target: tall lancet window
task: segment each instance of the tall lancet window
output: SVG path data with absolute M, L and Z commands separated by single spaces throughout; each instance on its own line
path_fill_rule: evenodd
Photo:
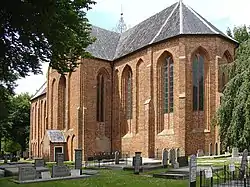
M 192 68 L 193 74 L 193 110 L 196 111 L 203 111 L 204 109 L 204 56 L 200 54 L 197 54 L 194 56 Z
M 104 93 L 105 89 L 104 76 L 101 74 L 100 73 L 97 77 L 97 121 L 100 122 L 104 122 L 104 96 L 105 98 Z
M 127 108 L 126 109 L 127 119 L 132 119 L 132 73 L 133 72 L 129 71 L 127 73 L 126 89 L 126 104 Z
M 173 97 L 173 60 L 171 56 L 167 56 L 165 63 L 163 67 L 164 77 L 164 113 L 169 113 L 173 112 L 173 104 L 174 106 Z

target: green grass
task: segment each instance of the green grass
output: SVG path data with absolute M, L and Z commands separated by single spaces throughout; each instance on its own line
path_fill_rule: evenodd
M 13 183 L 13 182 L 8 179 L 0 179 L 0 186 L 3 187 L 34 187 L 32 186 L 41 187 L 88 187 L 114 187 L 118 186 L 129 187 L 181 187 L 187 187 L 188 185 L 188 181 L 184 180 L 173 180 L 159 179 L 151 177 L 145 176 L 146 175 L 150 173 L 144 173 L 141 175 L 136 175 L 129 171 L 111 170 L 100 170 L 99 176 L 96 176 L 91 178 L 79 180 L 70 180 L 50 182 L 46 182 L 33 184 L 21 184 L 23 185 Z M 158 170 L 158 172 L 160 171 L 162 170 Z

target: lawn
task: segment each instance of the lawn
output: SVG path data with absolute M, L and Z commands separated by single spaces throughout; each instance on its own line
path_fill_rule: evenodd
M 86 179 L 78 180 L 73 180 L 49 182 L 40 183 L 32 184 L 21 184 L 23 185 L 13 183 L 13 182 L 8 179 L 0 179 L 0 187 L 34 187 L 32 186 L 41 187 L 83 187 L 87 186 L 96 187 L 114 187 L 118 186 L 129 187 L 156 187 L 154 186 L 161 187 L 187 187 L 188 185 L 188 181 L 184 180 L 170 180 L 153 178 L 148 176 L 146 172 L 141 175 L 134 175 L 133 172 L 129 171 L 113 170 L 100 170 L 99 176 L 94 177 Z M 159 169 L 158 172 L 160 172 Z

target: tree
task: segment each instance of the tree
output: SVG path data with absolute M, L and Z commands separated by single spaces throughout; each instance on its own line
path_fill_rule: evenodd
M 90 55 L 85 51 L 86 47 L 94 41 L 90 34 L 90 25 L 86 16 L 86 11 L 90 9 L 95 2 L 91 0 L 44 0 L 40 1 L 20 0 L 2 0 L 0 8 L 0 13 L 1 17 L 0 22 L 0 85 L 12 90 L 15 85 L 15 82 L 18 78 L 27 76 L 29 72 L 36 74 L 41 72 L 41 64 L 44 62 L 49 62 L 50 66 L 62 73 L 73 71 L 78 66 L 77 59 L 80 57 L 86 57 Z
M 228 27 L 226 31 L 227 35 L 231 37 L 233 37 L 232 34 L 232 32 L 230 28 Z
M 30 114 L 30 100 L 31 98 L 28 93 L 25 93 L 12 97 L 11 102 L 11 108 L 8 120 L 9 125 L 8 126 L 7 131 L 8 135 L 8 139 L 19 143 L 21 147 L 21 151 L 25 151 L 29 141 L 29 134 Z
M 241 27 L 243 28 L 238 27 L 234 29 L 234 37 L 240 41 L 240 45 L 236 52 L 236 59 L 232 66 L 229 67 L 230 73 L 230 79 L 226 86 L 225 91 L 224 89 L 221 105 L 218 110 L 217 115 L 217 122 L 220 128 L 220 137 L 224 148 L 228 146 L 235 146 L 243 150 L 246 148 L 249 148 L 250 144 L 250 37 L 246 31 L 246 27 Z

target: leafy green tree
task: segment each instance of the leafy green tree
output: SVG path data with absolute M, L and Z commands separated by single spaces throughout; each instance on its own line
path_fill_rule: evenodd
M 220 128 L 220 135 L 222 143 L 224 148 L 228 146 L 236 146 L 242 150 L 250 147 L 250 38 L 249 34 L 247 35 L 246 27 L 241 27 L 243 28 L 238 27 L 234 29 L 234 35 L 235 39 L 240 41 L 240 45 L 236 52 L 236 59 L 232 66 L 229 67 L 230 73 L 230 79 L 226 86 L 225 91 L 224 89 L 221 105 L 217 113 L 217 121 Z
M 12 153 L 16 153 L 16 152 L 21 150 L 21 148 L 20 144 L 12 140 L 7 140 L 4 145 L 4 151 L 7 152 Z
M 27 76 L 29 72 L 35 73 L 36 74 L 41 72 L 41 64 L 44 62 L 49 62 L 50 66 L 62 73 L 73 71 L 78 65 L 76 61 L 81 56 L 82 58 L 90 55 L 85 51 L 86 47 L 94 41 L 90 34 L 90 25 L 86 16 L 86 11 L 90 9 L 95 2 L 91 0 L 43 0 L 39 1 L 21 0 L 1 0 L 0 13 L 1 17 L 0 22 L 0 85 L 5 87 L 11 90 L 15 86 L 15 82 L 18 78 Z
M 11 140 L 20 144 L 21 148 L 22 151 L 26 150 L 27 145 L 28 145 L 29 138 L 29 134 L 30 114 L 30 96 L 28 93 L 25 93 L 12 97 L 11 102 L 11 108 L 8 120 L 9 126 L 8 124 L 7 132 L 9 136 L 7 137 Z

